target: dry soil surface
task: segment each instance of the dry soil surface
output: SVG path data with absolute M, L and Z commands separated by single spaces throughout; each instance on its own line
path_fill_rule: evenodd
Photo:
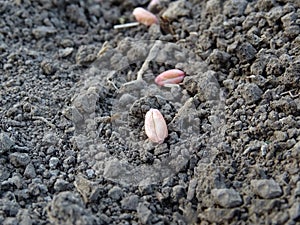
M 161 22 L 148 27 L 141 25 L 114 30 L 114 25 L 135 22 L 132 12 L 136 7 L 147 8 L 150 0 L 0 0 L 0 224 L 11 225 L 63 224 L 67 225 L 136 224 L 297 224 L 300 220 L 300 92 L 300 13 L 299 0 L 205 0 L 177 1 L 163 0 L 151 9 Z M 167 123 L 169 135 L 162 144 L 152 143 L 146 136 L 144 126 L 145 113 L 151 108 L 159 109 Z M 155 77 L 167 69 L 181 69 L 186 75 L 182 83 L 168 87 L 158 86 L 154 81 Z

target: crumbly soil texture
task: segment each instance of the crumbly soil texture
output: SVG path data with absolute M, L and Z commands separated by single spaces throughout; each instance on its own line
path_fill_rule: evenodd
M 161 21 L 148 27 L 141 24 L 133 27 L 114 28 L 114 26 L 136 21 L 131 12 L 137 7 L 147 8 L 150 0 L 0 0 L 0 225 L 31 225 L 50 224 L 54 225 L 157 224 L 298 224 L 300 220 L 300 6 L 297 0 L 162 0 L 150 9 Z M 146 137 L 144 123 L 145 115 L 150 108 L 159 109 L 168 125 L 168 136 L 162 144 L 153 143 Z M 162 87 L 153 81 L 158 74 L 175 68 L 184 71 L 186 76 L 181 84 Z

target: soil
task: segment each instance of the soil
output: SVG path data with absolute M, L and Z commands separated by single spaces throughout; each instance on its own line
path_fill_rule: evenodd
M 136 21 L 131 12 L 137 7 L 147 8 L 150 0 L 48 0 L 31 1 L 27 0 L 0 0 L 0 194 L 0 224 L 6 225 L 63 224 L 157 224 L 296 224 L 300 222 L 300 51 L 300 6 L 297 0 L 207 0 L 176 1 L 164 0 L 150 10 L 159 17 L 160 23 L 147 27 L 143 25 L 118 29 L 113 26 Z M 156 108 L 164 115 L 168 128 L 168 136 L 162 144 L 153 143 L 147 137 L 144 130 L 145 113 L 151 108 Z M 184 71 L 186 75 L 182 83 L 165 87 L 158 86 L 154 81 L 155 77 L 166 70 L 175 68 Z

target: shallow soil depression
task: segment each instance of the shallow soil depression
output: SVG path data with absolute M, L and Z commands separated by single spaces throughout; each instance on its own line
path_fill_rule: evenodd
M 143 225 L 270 224 L 299 224 L 300 219 L 300 3 L 295 0 L 124 0 L 0 0 L 0 225 Z

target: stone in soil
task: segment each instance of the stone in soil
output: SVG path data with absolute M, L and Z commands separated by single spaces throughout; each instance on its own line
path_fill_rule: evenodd
M 292 206 L 289 211 L 290 217 L 292 220 L 297 221 L 300 219 L 300 202 L 294 202 Z
M 242 97 L 244 98 L 247 104 L 251 104 L 256 102 L 261 99 L 263 92 L 256 84 L 252 83 L 248 83 L 244 85 L 241 88 L 242 91 L 241 92 Z
M 251 181 L 251 185 L 255 193 L 261 197 L 266 199 L 270 199 L 278 197 L 282 195 L 282 191 L 280 186 L 275 180 L 271 179 L 264 179 L 260 180 L 253 180 Z
M 116 186 L 115 186 L 111 188 L 108 193 L 108 196 L 112 199 L 116 201 L 120 200 L 123 197 L 124 193 L 120 187 Z
M 121 202 L 121 207 L 125 210 L 133 211 L 137 210 L 138 205 L 139 201 L 139 197 L 136 195 L 130 195 L 130 196 L 123 198 Z
M 10 162 L 16 167 L 22 167 L 27 166 L 30 162 L 31 160 L 29 154 L 25 153 L 24 153 L 14 152 L 16 153 L 11 153 L 9 156 Z
M 32 179 L 36 177 L 36 173 L 34 165 L 31 163 L 27 165 L 24 172 L 24 176 L 28 178 Z
M 95 202 L 97 200 L 101 193 L 102 188 L 100 187 L 102 186 L 85 178 L 84 176 L 80 175 L 78 176 L 77 176 L 75 180 L 74 185 L 79 193 L 80 193 L 85 203 L 91 202 Z
M 49 219 L 53 224 L 58 225 L 62 224 L 69 225 L 77 224 L 92 225 L 102 224 L 99 218 L 95 217 L 89 210 L 85 208 L 83 202 L 79 196 L 71 192 L 62 192 L 54 196 L 53 200 L 49 203 L 47 208 L 47 212 Z
M 15 144 L 13 140 L 7 135 L 9 134 L 4 133 L 0 133 L 0 154 L 2 154 L 6 152 L 11 149 L 14 145 Z
M 140 220 L 143 224 L 149 224 L 153 216 L 152 212 L 149 209 L 145 203 L 139 203 L 137 209 L 137 213 Z
M 233 189 L 213 189 L 212 192 L 212 194 L 216 202 L 217 203 L 221 206 L 225 208 L 231 208 L 236 207 L 241 205 L 242 203 L 243 202 L 239 193 Z

